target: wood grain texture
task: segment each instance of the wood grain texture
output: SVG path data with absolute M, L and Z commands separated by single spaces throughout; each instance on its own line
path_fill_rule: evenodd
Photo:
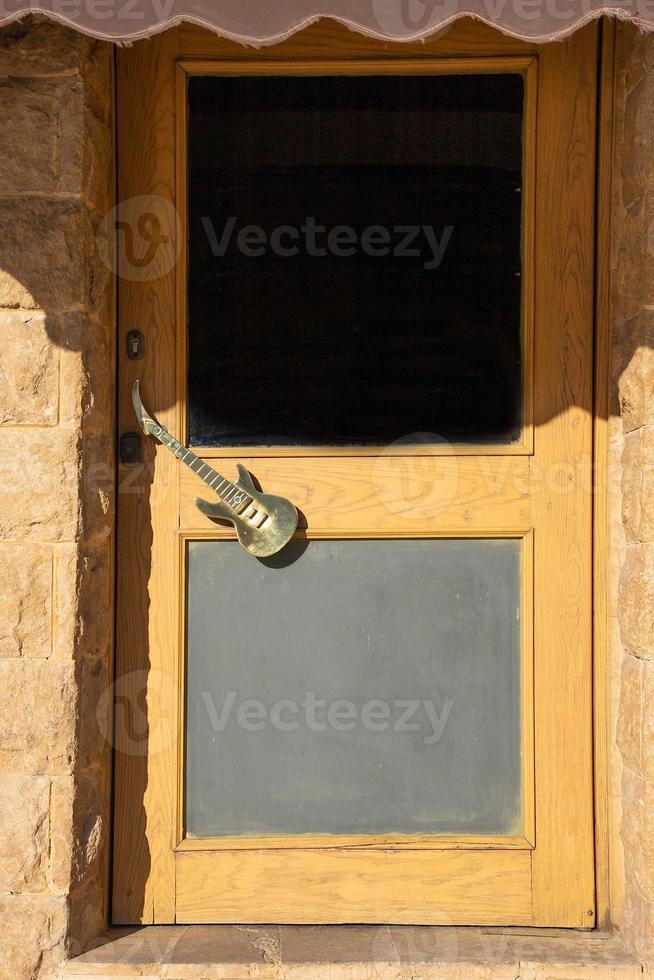
M 282 495 L 293 501 L 301 513 L 300 527 L 308 525 L 312 530 L 340 532 L 356 531 L 420 533 L 448 529 L 473 533 L 481 530 L 525 532 L 530 526 L 530 458 L 494 457 L 380 457 L 286 459 L 239 457 L 266 491 Z M 180 528 L 220 529 L 194 505 L 195 495 L 210 499 L 210 493 L 197 475 L 185 468 L 180 470 Z M 234 474 L 236 458 L 220 460 L 219 469 L 227 477 Z
M 223 60 L 213 59 L 184 60 L 178 63 L 187 74 L 224 76 L 259 75 L 267 76 L 274 75 L 326 76 L 335 75 L 395 75 L 468 74 L 525 73 L 535 62 L 535 58 L 518 56 L 461 58 L 451 57 L 414 58 L 398 57 L 381 59 L 371 58 L 358 60 L 332 59 L 319 61 L 312 59 L 281 62 L 277 59 L 266 59 L 263 55 L 258 59 Z
M 541 492 L 533 496 L 535 567 L 535 644 L 536 848 L 533 854 L 534 922 L 544 926 L 591 927 L 594 923 L 594 879 L 592 733 L 592 494 L 589 490 L 593 427 L 592 372 L 594 267 L 594 214 L 596 75 L 596 25 L 591 25 L 562 44 L 545 46 L 539 59 L 538 154 L 536 217 L 536 264 L 535 402 L 536 420 L 534 468 L 550 476 Z
M 598 122 L 597 229 L 595 344 L 594 504 L 593 661 L 594 666 L 593 683 L 594 739 L 596 882 L 597 926 L 608 929 L 610 922 L 610 859 L 613 848 L 621 849 L 621 841 L 611 837 L 612 832 L 617 835 L 619 831 L 611 826 L 609 818 L 609 677 L 608 573 L 609 521 L 608 513 L 610 386 L 610 341 L 611 319 L 610 283 L 612 175 L 615 71 L 615 24 L 607 19 L 601 26 L 601 65 Z
M 211 838 L 185 837 L 177 847 L 177 851 L 247 850 L 292 849 L 349 850 L 365 851 L 385 849 L 417 850 L 421 849 L 436 850 L 532 850 L 534 845 L 524 836 L 514 836 L 416 835 L 329 835 L 325 834 L 259 838 L 249 837 Z
M 362 854 L 349 851 L 294 851 L 267 852 L 265 862 L 258 851 L 180 853 L 177 860 L 177 922 L 238 922 L 247 908 L 250 923 L 394 922 L 450 925 L 481 921 L 496 925 L 505 924 L 525 925 L 531 923 L 530 890 L 530 858 L 528 852 L 390 851 L 379 850 Z
M 180 538 L 226 538 L 234 533 L 203 518 L 192 501 L 208 489 L 164 451 L 145 444 L 146 464 L 138 473 L 124 467 L 119 522 L 118 678 L 126 684 L 119 696 L 135 707 L 146 675 L 147 750 L 116 753 L 115 922 L 229 921 L 462 923 L 579 926 L 593 925 L 593 822 L 591 664 L 592 495 L 587 492 L 592 456 L 592 363 L 595 65 L 597 30 L 592 24 L 567 42 L 538 49 L 463 20 L 441 37 L 419 45 L 381 45 L 326 22 L 262 52 L 250 51 L 188 26 L 119 52 L 120 198 L 152 193 L 183 208 L 183 131 L 178 114 L 185 83 L 179 60 L 247 60 L 271 70 L 283 62 L 327 63 L 349 59 L 412 59 L 422 71 L 425 58 L 518 57 L 529 61 L 530 82 L 525 137 L 536 163 L 525 202 L 525 228 L 534 232 L 533 293 L 523 292 L 523 306 L 535 310 L 532 347 L 527 331 L 526 383 L 532 384 L 533 457 L 530 446 L 418 456 L 262 453 L 251 453 L 243 460 L 266 490 L 288 496 L 299 506 L 308 537 L 525 536 L 523 580 L 533 611 L 534 661 L 529 614 L 523 640 L 525 829 L 503 847 L 415 847 L 374 846 L 242 849 L 184 841 L 181 827 L 183 614 Z M 157 280 L 120 283 L 121 336 L 136 325 L 146 333 L 147 361 L 120 363 L 120 431 L 135 428 L 128 394 L 135 376 L 144 378 L 144 400 L 173 434 L 183 439 L 185 383 L 185 281 L 179 266 Z M 233 476 L 234 455 L 221 453 L 219 470 Z M 571 468 L 577 476 L 571 488 L 565 476 Z
M 169 637 L 176 635 L 176 604 L 163 598 L 175 593 L 175 542 L 169 531 L 177 525 L 177 490 L 178 468 L 172 456 L 155 455 L 154 445 L 143 439 L 144 465 L 121 468 L 119 475 L 116 728 L 113 922 L 121 923 L 174 921 L 173 813 L 175 798 L 175 739 L 165 726 L 176 725 L 172 695 L 176 685 L 177 652 Z M 173 30 L 131 49 L 128 57 L 119 57 L 118 71 L 119 201 L 152 194 L 174 205 L 175 128 L 173 78 L 178 36 Z M 175 357 L 175 269 L 154 280 L 135 281 L 126 276 L 120 278 L 119 423 L 121 433 L 137 428 L 130 395 L 134 379 L 143 377 L 142 393 L 148 404 L 156 404 L 162 424 L 176 429 Z M 125 358 L 125 333 L 136 325 L 146 334 L 147 364 Z M 126 738 L 121 752 L 121 729 L 128 714 L 139 731 L 139 739 Z

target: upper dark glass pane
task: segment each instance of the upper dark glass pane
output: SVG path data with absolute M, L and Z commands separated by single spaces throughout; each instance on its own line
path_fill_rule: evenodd
M 521 197 L 523 80 L 518 74 L 453 76 L 255 77 L 194 77 L 189 82 L 189 439 L 198 446 L 347 445 L 385 444 L 421 432 L 457 443 L 514 443 L 521 427 Z

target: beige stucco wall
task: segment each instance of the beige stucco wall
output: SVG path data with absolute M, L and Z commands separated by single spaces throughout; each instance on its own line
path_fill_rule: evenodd
M 83 943 L 101 931 L 106 919 L 106 874 L 110 752 L 94 710 L 101 690 L 108 686 L 111 660 L 112 603 L 114 303 L 111 274 L 97 258 L 94 228 L 110 206 L 112 190 L 112 48 L 50 24 L 27 22 L 0 33 L 0 416 L 0 978 L 18 980 L 45 972 L 65 954 L 67 940 Z
M 54 25 L 32 20 L 0 32 L 0 103 L 3 127 L 0 183 L 0 977 L 19 979 L 50 975 L 58 963 L 100 934 L 106 925 L 110 779 L 110 723 L 102 696 L 111 680 L 114 373 L 114 308 L 112 275 L 100 259 L 96 241 L 97 226 L 112 204 L 112 49 Z M 623 25 L 618 32 L 612 251 L 612 309 L 609 628 L 609 778 L 612 918 L 638 956 L 654 963 L 654 206 L 654 39 Z

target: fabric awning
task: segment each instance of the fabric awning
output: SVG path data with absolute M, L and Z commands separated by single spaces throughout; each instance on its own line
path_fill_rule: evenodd
M 423 39 L 446 28 L 460 17 L 470 16 L 494 26 L 505 33 L 529 41 L 544 42 L 563 38 L 592 19 L 605 15 L 631 21 L 646 30 L 654 29 L 654 0 L 618 0 L 608 3 L 603 0 L 0 0 L 0 26 L 31 13 L 43 14 L 95 37 L 125 43 L 148 36 L 183 22 L 190 22 L 210 29 L 221 35 L 245 44 L 258 46 L 274 44 L 323 17 L 334 18 L 354 30 L 379 39 L 402 41 Z

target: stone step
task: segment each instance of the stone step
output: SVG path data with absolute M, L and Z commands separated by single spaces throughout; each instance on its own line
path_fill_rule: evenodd
M 389 926 L 152 926 L 111 932 L 103 944 L 68 962 L 60 975 L 63 980 L 99 980 L 106 977 L 138 977 L 142 980 L 346 980 L 638 980 L 642 980 L 643 970 L 615 937 L 604 933 L 551 930 Z

